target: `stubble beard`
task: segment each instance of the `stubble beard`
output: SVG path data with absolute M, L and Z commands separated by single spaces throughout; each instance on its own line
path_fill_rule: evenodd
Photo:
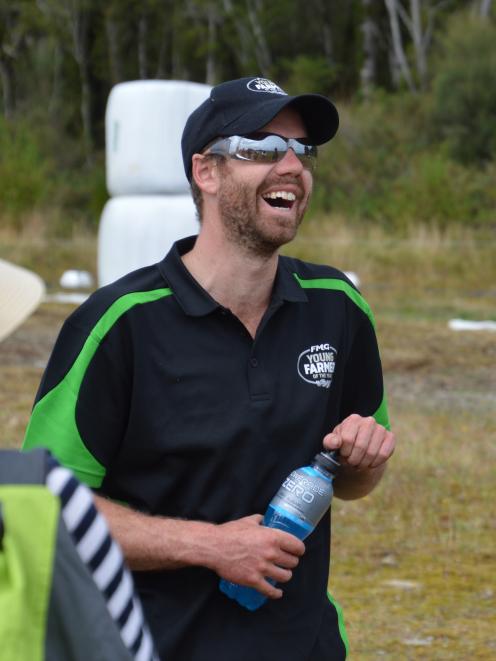
M 228 176 L 223 179 L 219 194 L 219 213 L 227 237 L 236 245 L 248 254 L 259 257 L 270 257 L 283 245 L 291 241 L 295 236 L 306 210 L 306 206 L 301 209 L 293 226 L 286 225 L 283 232 L 274 219 L 274 231 L 271 231 L 259 221 L 258 216 L 257 201 L 259 197 L 258 190 L 254 196 L 252 187 Z M 283 185 L 288 183 L 295 184 L 295 178 L 287 179 L 279 178 L 276 183 Z M 258 189 L 266 188 L 272 183 L 265 181 Z M 281 220 L 284 221 L 284 211 L 281 211 Z M 301 183 L 297 181 L 297 185 L 301 187 Z

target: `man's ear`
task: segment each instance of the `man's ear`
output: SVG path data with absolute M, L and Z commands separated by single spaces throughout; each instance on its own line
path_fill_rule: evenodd
M 207 194 L 214 194 L 217 192 L 219 179 L 218 174 L 217 159 L 213 158 L 206 158 L 205 155 L 199 154 L 194 154 L 192 158 L 192 177 L 201 191 Z

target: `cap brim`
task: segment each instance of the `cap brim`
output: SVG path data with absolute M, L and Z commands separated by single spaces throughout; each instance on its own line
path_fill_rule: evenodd
M 25 269 L 0 259 L 0 342 L 11 333 L 34 311 L 41 301 L 45 291 L 45 287 L 41 278 L 34 273 Z
M 224 127 L 223 134 L 227 136 L 252 132 L 259 130 L 271 121 L 282 110 L 287 107 L 293 107 L 300 113 L 307 129 L 308 136 L 314 145 L 320 145 L 332 139 L 338 130 L 339 122 L 339 116 L 336 108 L 326 97 L 316 94 L 305 94 L 297 96 L 284 96 L 274 99 L 270 99 L 258 106 L 256 112 L 252 110 L 240 116 Z

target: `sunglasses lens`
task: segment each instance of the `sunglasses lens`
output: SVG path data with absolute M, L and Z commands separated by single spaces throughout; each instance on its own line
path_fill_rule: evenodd
M 239 159 L 262 162 L 266 163 L 279 161 L 287 151 L 287 145 L 283 139 L 275 135 L 271 135 L 260 139 L 242 138 L 237 148 L 236 153 Z
M 289 145 L 294 151 L 296 155 L 302 163 L 306 169 L 314 170 L 316 166 L 317 154 L 317 147 L 312 145 L 307 145 L 300 142 L 294 139 Z
M 282 159 L 290 147 L 302 163 L 308 169 L 314 169 L 316 161 L 317 150 L 315 146 L 306 145 L 295 139 L 289 139 L 288 141 L 277 135 L 267 135 L 259 139 L 248 137 L 241 138 L 236 149 L 236 157 L 245 160 L 267 163 L 271 163 L 276 162 Z

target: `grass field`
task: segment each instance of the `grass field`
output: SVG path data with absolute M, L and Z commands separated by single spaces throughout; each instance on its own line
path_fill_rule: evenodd
M 447 328 L 449 318 L 496 319 L 496 268 L 494 237 L 460 230 L 446 234 L 421 228 L 401 237 L 388 236 L 379 230 L 351 229 L 339 218 L 310 220 L 289 252 L 314 261 L 323 261 L 360 274 L 363 292 L 375 312 L 393 426 L 399 445 L 381 486 L 367 498 L 353 502 L 335 501 L 333 508 L 333 555 L 331 591 L 343 607 L 353 660 L 454 659 L 464 661 L 496 658 L 496 476 L 496 334 L 487 332 L 457 333 Z M 45 304 L 10 338 L 0 345 L 0 447 L 18 447 L 42 371 L 59 326 L 71 309 L 67 306 Z M 5 235 L 0 243 L 0 255 L 36 269 L 54 288 L 62 270 L 70 267 L 94 269 L 96 247 L 93 237 L 83 236 L 67 242 L 47 241 L 42 233 L 35 239 Z

